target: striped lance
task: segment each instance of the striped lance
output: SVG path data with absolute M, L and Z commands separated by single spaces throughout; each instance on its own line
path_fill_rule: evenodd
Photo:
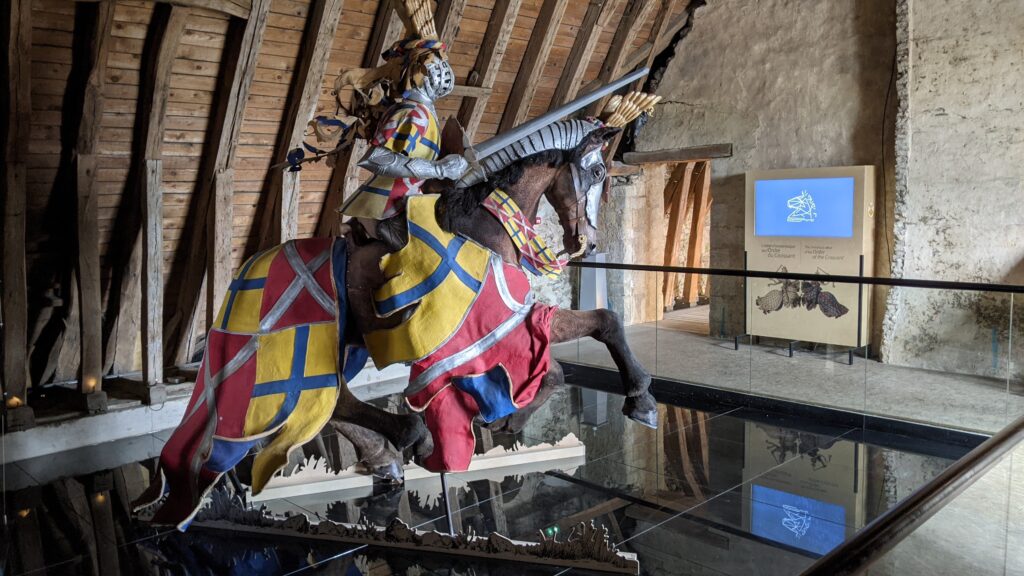
M 574 148 L 585 136 L 598 127 L 596 123 L 576 119 L 564 121 L 559 120 L 638 80 L 649 72 L 649 68 L 644 67 L 527 122 L 508 131 L 497 135 L 473 147 L 467 146 L 464 154 L 471 167 L 458 183 L 460 187 L 470 186 L 486 179 L 486 175 L 502 169 L 519 159 L 547 150 L 557 149 L 566 150 Z

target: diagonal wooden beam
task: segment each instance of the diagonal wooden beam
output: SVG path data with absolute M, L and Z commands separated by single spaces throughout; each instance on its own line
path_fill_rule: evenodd
M 80 339 L 80 388 L 83 393 L 91 393 L 98 389 L 103 374 L 102 331 L 102 291 L 100 279 L 100 260 L 96 181 L 96 150 L 104 105 L 102 94 L 104 86 L 106 61 L 111 43 L 114 11 L 114 1 L 106 0 L 97 3 L 95 25 L 91 32 L 88 76 L 86 80 L 80 124 L 74 157 L 77 194 L 77 225 L 78 255 L 77 268 Z
M 244 21 L 235 18 L 230 22 L 223 61 L 227 64 L 216 88 L 217 95 L 204 145 L 204 158 L 210 159 L 200 167 L 199 185 L 189 208 L 188 223 L 172 267 L 172 275 L 178 282 L 176 299 L 165 312 L 166 363 L 183 365 L 188 359 L 202 286 L 207 285 L 207 326 L 212 325 L 212 319 L 229 284 L 231 275 L 231 258 L 233 178 L 232 169 L 246 105 L 255 75 L 258 55 L 263 41 L 271 0 L 254 0 L 249 18 Z
M 364 142 L 357 140 L 354 145 L 343 151 L 336 158 L 319 216 L 315 236 L 324 237 L 332 234 L 339 217 L 335 210 L 341 205 L 347 194 L 354 189 L 350 184 L 358 171 L 356 165 L 365 149 Z M 376 13 L 373 31 L 363 55 L 361 66 L 367 68 L 379 65 L 382 60 L 381 54 L 384 48 L 399 40 L 404 29 L 395 9 L 394 0 L 381 0 Z
M 134 358 L 137 340 L 142 329 L 143 365 L 145 384 L 151 384 L 162 377 L 162 363 L 158 358 L 162 344 L 162 266 L 161 241 L 162 233 L 160 181 L 164 121 L 171 70 L 189 9 L 160 3 L 154 11 L 143 50 L 133 147 L 128 181 L 119 219 L 123 219 L 122 251 L 113 255 L 112 271 L 115 276 L 109 288 L 107 316 L 110 322 L 106 345 L 107 362 L 114 374 L 130 371 L 134 368 Z M 141 323 L 137 312 L 141 308 Z
M 664 205 L 669 217 L 663 264 L 668 267 L 678 265 L 681 242 L 687 209 L 692 200 L 692 187 L 691 182 L 695 164 L 689 162 L 676 165 L 666 186 L 664 194 L 665 198 Z M 674 309 L 676 273 L 666 273 L 663 282 L 663 305 L 666 310 Z
M 288 151 L 301 145 L 306 126 L 313 114 L 319 96 L 344 0 L 314 0 L 312 5 L 297 69 L 293 78 L 284 125 L 279 136 L 274 164 L 285 162 Z M 297 234 L 298 206 L 300 179 L 298 171 L 274 170 L 270 178 L 270 189 L 262 200 L 264 209 L 273 205 L 273 210 L 265 211 L 261 228 L 260 247 L 265 248 L 295 238 Z
M 705 239 L 705 226 L 710 211 L 711 201 L 710 185 L 711 181 L 711 161 L 705 161 L 697 163 L 694 176 L 694 190 L 690 226 L 690 232 L 687 249 L 685 266 L 692 267 L 699 267 Z M 699 274 L 686 274 L 683 289 L 683 298 L 686 303 L 693 305 L 698 302 Z
M 659 38 L 664 34 L 669 22 L 669 18 L 681 0 L 661 0 L 659 9 L 650 34 L 650 39 L 655 39 Z M 606 154 L 606 158 L 613 158 L 623 137 L 624 132 L 618 132 L 608 147 Z M 650 68 L 658 54 L 656 42 L 650 42 L 650 47 L 644 63 L 645 67 Z M 646 76 L 635 81 L 630 85 L 629 90 L 637 90 L 641 88 L 646 81 Z
M 26 175 L 26 163 L 31 127 L 31 0 L 11 0 L 5 10 L 5 35 L 8 39 L 5 73 L 7 114 L 4 133 L 4 194 L 3 265 L 2 304 L 4 326 L 3 333 L 3 382 L 6 407 L 8 411 L 7 430 L 26 429 L 34 425 L 33 411 L 27 404 L 28 373 L 27 348 L 28 328 L 27 305 L 26 250 L 25 243 L 26 225 L 25 216 L 27 200 Z
M 490 16 L 481 47 L 477 55 L 473 70 L 470 74 L 466 85 L 492 89 L 505 54 L 521 4 L 523 0 L 496 0 Z M 488 99 L 487 97 L 465 97 L 461 103 L 458 118 L 467 135 L 474 136 L 478 127 Z
M 661 53 L 667 47 L 678 32 L 689 22 L 690 12 L 686 11 L 671 21 L 661 36 L 654 39 L 650 39 L 643 45 L 634 51 L 625 59 L 622 70 L 632 70 L 644 63 L 653 48 L 655 54 Z M 586 93 L 596 89 L 605 83 L 600 77 L 581 87 L 579 92 Z
M 610 18 L 618 4 L 620 0 L 591 0 L 574 42 L 573 46 L 563 69 L 552 100 L 552 106 L 558 106 L 574 99 L 577 94 L 597 43 Z
M 440 38 L 445 45 L 450 49 L 457 35 L 467 2 L 467 0 L 439 0 L 437 6 L 435 17 L 437 30 Z
M 520 124 L 527 119 L 531 102 L 540 79 L 569 0 L 544 0 L 510 95 L 499 128 L 499 133 L 508 130 Z
M 598 77 L 598 85 L 604 85 L 618 78 L 624 70 L 629 50 L 645 22 L 655 7 L 660 3 L 656 0 L 629 0 L 615 33 Z M 606 97 L 593 104 L 587 109 L 589 115 L 597 115 L 603 107 Z

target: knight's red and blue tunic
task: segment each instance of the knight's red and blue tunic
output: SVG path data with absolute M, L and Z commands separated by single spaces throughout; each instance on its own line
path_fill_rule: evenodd
M 419 159 L 436 160 L 440 151 L 439 144 L 440 132 L 435 114 L 429 105 L 410 100 L 391 106 L 368 145 L 372 147 L 383 147 L 393 152 Z M 397 214 L 396 200 L 409 195 L 419 194 L 423 181 L 416 178 L 394 178 L 387 176 L 375 175 L 361 186 L 353 196 L 342 205 L 341 212 L 348 216 L 381 220 Z

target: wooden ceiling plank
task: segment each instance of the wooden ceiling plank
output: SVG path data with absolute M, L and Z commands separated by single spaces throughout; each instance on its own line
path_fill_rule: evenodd
M 80 391 L 87 394 L 98 391 L 103 376 L 102 299 L 96 176 L 96 153 L 104 107 L 103 93 L 106 75 L 105 68 L 113 28 L 114 0 L 103 0 L 96 7 L 96 18 L 90 41 L 91 50 L 88 59 L 89 72 L 85 84 L 83 103 L 74 159 L 77 196 L 77 269 L 80 337 Z
M 233 20 L 230 25 L 224 59 L 235 64 L 227 67 L 218 87 L 216 104 L 212 112 L 205 144 L 214 161 L 203 165 L 198 188 L 190 207 L 187 227 L 172 266 L 173 277 L 180 279 L 176 301 L 170 310 L 165 311 L 165 334 L 168 345 L 165 359 L 168 363 L 180 365 L 188 360 L 202 286 L 207 285 L 207 327 L 211 325 L 231 279 L 231 255 L 233 210 L 232 201 L 233 173 L 239 137 L 257 66 L 258 57 L 266 29 L 271 0 L 254 0 L 247 21 Z
M 275 156 L 275 163 L 285 162 L 288 151 L 302 145 L 306 125 L 311 118 L 320 95 L 330 53 L 342 8 L 343 0 L 314 0 L 310 13 L 310 17 L 290 95 L 288 108 Z M 264 197 L 263 213 L 269 215 L 262 219 L 260 242 L 261 249 L 296 238 L 297 233 L 298 211 L 298 198 L 300 183 L 300 171 L 275 170 L 271 175 L 269 194 Z
M 163 0 L 175 5 L 190 8 L 197 8 L 206 9 L 244 19 L 249 17 L 251 1 L 249 0 L 240 1 L 224 0 Z
M 466 83 L 467 86 L 482 88 L 492 90 L 509 43 L 522 0 L 496 0 L 489 19 L 483 42 L 477 55 L 473 69 Z M 465 97 L 462 101 L 457 118 L 464 128 L 466 134 L 471 137 L 475 136 L 484 113 L 489 95 Z
M 26 252 L 25 248 L 27 189 L 26 183 L 27 169 L 26 159 L 31 133 L 31 46 L 32 18 L 31 0 L 11 0 L 7 9 L 7 19 L 9 44 L 7 48 L 8 72 L 7 91 L 8 115 L 6 120 L 4 182 L 6 192 L 4 196 L 4 236 L 2 301 L 4 314 L 3 347 L 3 383 L 8 412 L 6 432 L 34 426 L 33 410 L 27 405 L 27 391 L 29 380 L 27 356 L 28 338 Z
M 610 17 L 614 12 L 619 0 L 592 0 L 584 17 L 561 75 L 552 100 L 552 106 L 558 106 L 575 99 L 598 41 Z
M 531 103 L 555 38 L 558 32 L 563 15 L 568 4 L 568 0 L 544 0 L 534 28 L 506 106 L 499 128 L 500 133 L 517 126 L 527 119 Z M 636 0 L 640 2 L 648 2 L 651 0 Z

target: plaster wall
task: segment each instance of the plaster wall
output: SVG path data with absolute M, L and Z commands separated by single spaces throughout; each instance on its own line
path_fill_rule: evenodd
M 905 277 L 968 281 L 1024 283 L 1024 89 L 1024 3 L 1017 0 L 981 0 L 973 2 L 946 0 L 899 0 L 899 121 L 897 125 L 897 195 L 893 274 Z M 1011 365 L 1012 356 L 1020 357 L 1024 302 L 1017 298 L 1012 328 L 1010 296 L 987 293 L 903 289 L 892 291 L 886 310 L 883 359 L 897 364 L 990 376 L 1000 381 L 1021 379 L 1023 362 Z
M 744 175 L 748 170 L 872 164 L 881 167 L 883 156 L 883 114 L 895 50 L 895 0 L 821 2 L 809 0 L 762 0 L 751 2 L 713 0 L 695 12 L 692 31 L 676 46 L 676 56 L 669 63 L 657 92 L 666 99 L 636 140 L 637 150 L 655 150 L 724 142 L 733 143 L 734 156 L 712 162 L 710 266 L 742 269 L 744 262 Z M 743 333 L 744 287 L 733 278 L 711 278 L 711 324 L 716 334 L 729 336 Z M 884 268 L 886 257 L 875 256 Z M 891 136 L 885 141 L 891 149 Z

